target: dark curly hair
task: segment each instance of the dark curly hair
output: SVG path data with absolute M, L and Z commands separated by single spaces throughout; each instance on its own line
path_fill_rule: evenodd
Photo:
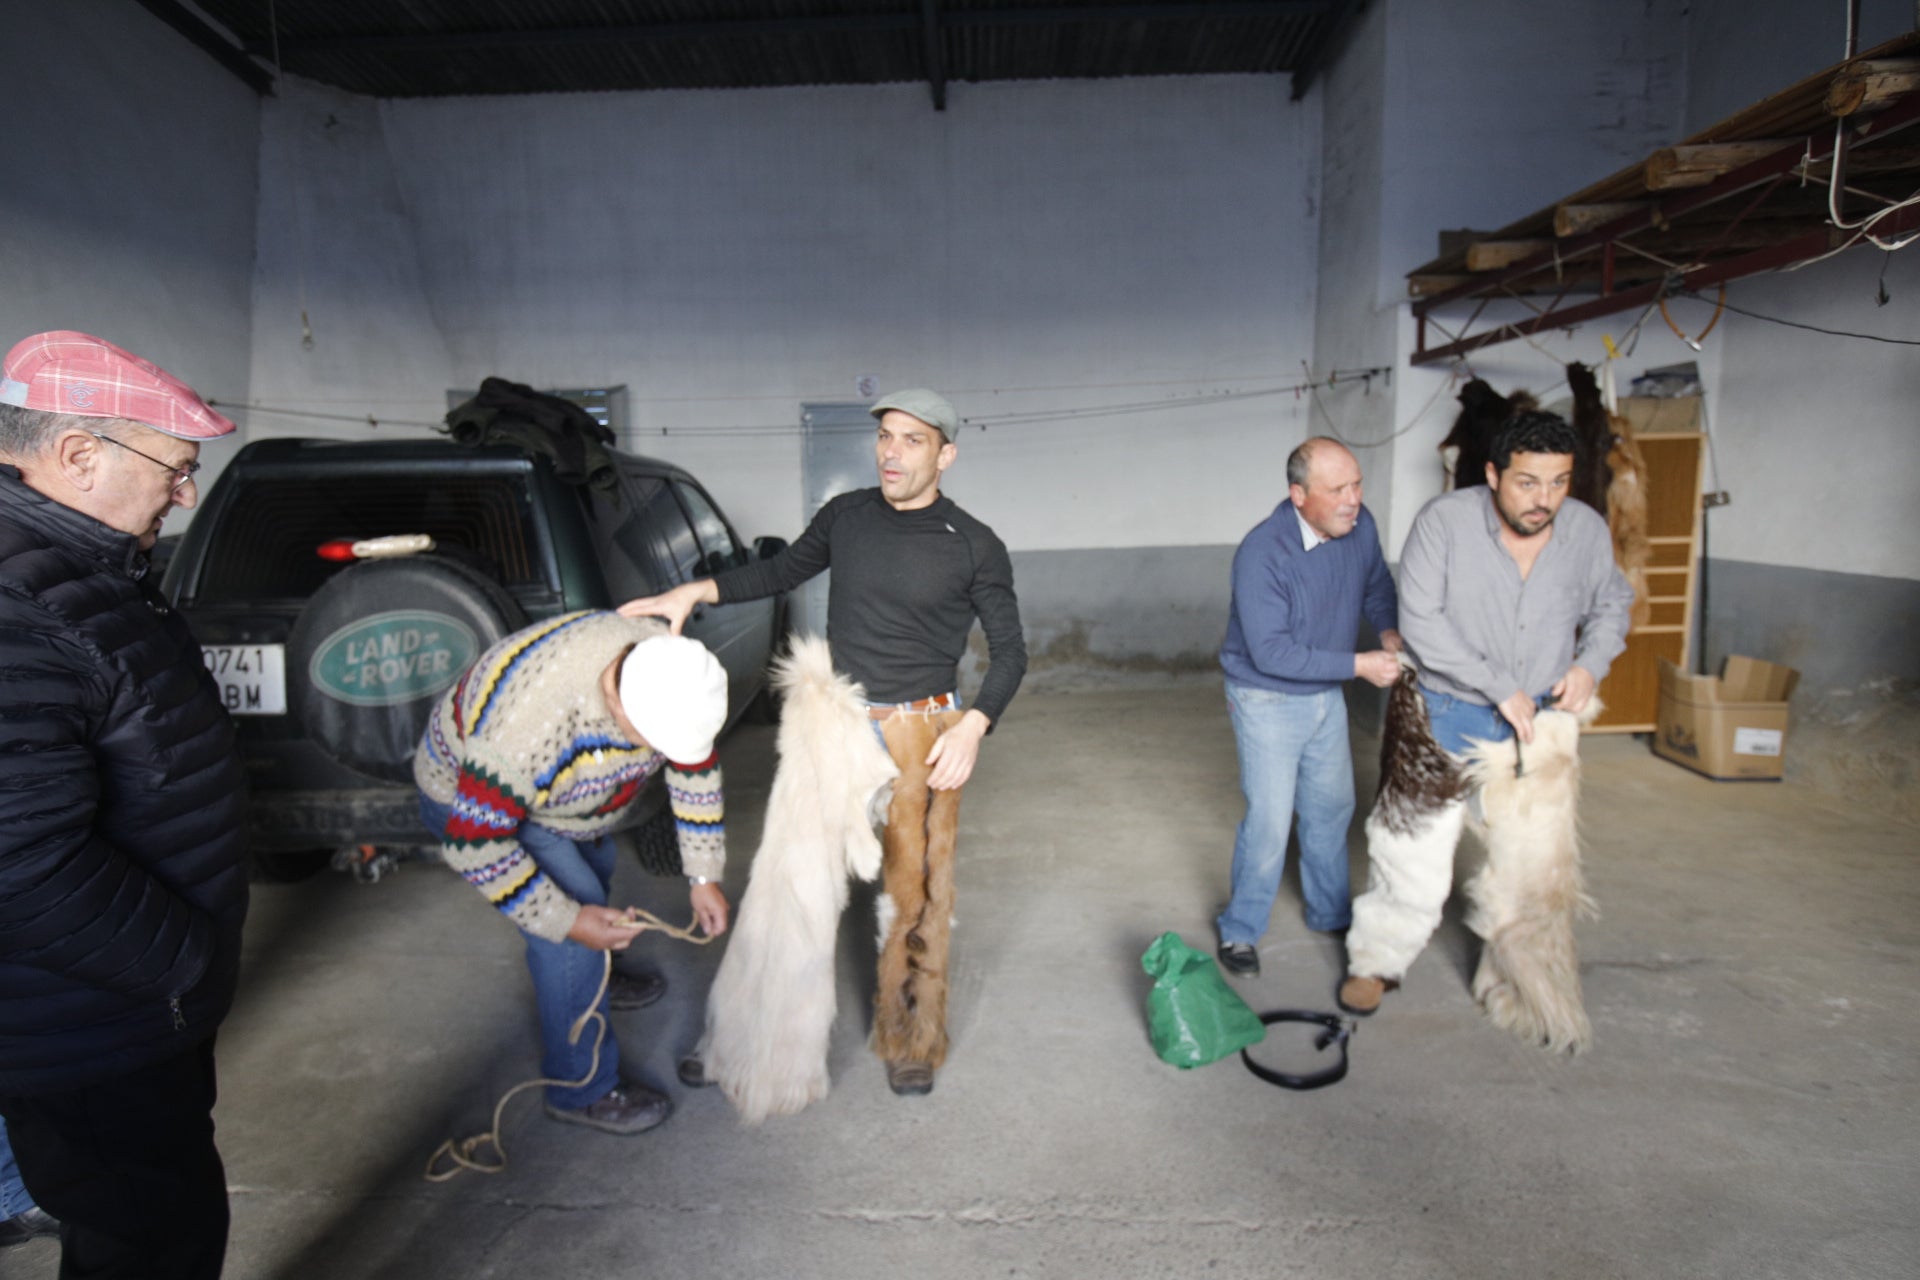
M 1535 409 L 1521 409 L 1509 416 L 1494 438 L 1488 455 L 1497 472 L 1505 472 L 1514 453 L 1526 453 L 1578 455 L 1579 443 L 1573 428 L 1559 415 Z

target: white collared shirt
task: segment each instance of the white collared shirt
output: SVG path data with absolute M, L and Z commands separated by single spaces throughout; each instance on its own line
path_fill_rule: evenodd
M 1293 510 L 1301 531 L 1304 551 L 1311 551 L 1323 543 L 1332 540 L 1323 536 L 1308 523 L 1296 506 Z

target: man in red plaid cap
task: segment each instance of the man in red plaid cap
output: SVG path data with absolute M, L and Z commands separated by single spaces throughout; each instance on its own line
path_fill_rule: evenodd
M 63 1222 L 63 1276 L 217 1277 L 229 1228 L 224 1171 L 213 1141 L 214 1035 L 233 1001 L 246 903 L 242 778 L 229 721 L 193 637 L 149 577 L 147 557 L 171 508 L 195 505 L 198 442 L 235 430 L 184 383 L 116 346 L 85 334 L 53 331 L 19 342 L 0 365 L 0 1106 L 24 1182 L 36 1203 Z

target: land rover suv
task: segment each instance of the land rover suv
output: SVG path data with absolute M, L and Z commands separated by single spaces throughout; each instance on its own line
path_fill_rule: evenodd
M 249 444 L 228 464 L 167 566 L 164 590 L 189 621 L 236 722 L 239 750 L 251 786 L 251 845 L 256 873 L 271 879 L 299 878 L 335 859 L 343 865 L 431 843 L 418 819 L 409 760 L 431 706 L 487 645 L 524 624 L 572 610 L 607 607 L 782 550 L 780 539 L 762 538 L 749 549 L 695 477 L 671 464 L 612 451 L 589 483 L 570 483 L 541 452 L 503 444 L 468 446 L 432 439 L 370 442 L 275 439 Z M 701 609 L 686 626 L 717 655 L 729 675 L 729 724 L 753 707 L 768 712 L 767 665 L 785 629 L 784 602 L 776 599 Z M 633 813 L 637 824 L 664 813 L 658 787 Z

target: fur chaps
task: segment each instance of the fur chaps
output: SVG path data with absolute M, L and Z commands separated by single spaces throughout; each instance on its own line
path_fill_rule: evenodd
M 834 672 L 825 640 L 797 637 L 774 675 L 784 698 L 776 769 L 763 833 L 730 942 L 710 992 L 699 1055 L 708 1078 L 716 1082 L 747 1123 L 798 1111 L 828 1093 L 827 1051 L 836 1008 L 834 964 L 838 923 L 847 901 L 849 875 L 871 881 L 881 868 L 881 847 L 872 828 L 897 770 L 875 736 L 861 687 Z
M 1578 743 L 1581 726 L 1599 711 L 1597 699 L 1580 715 L 1545 709 L 1534 718 L 1534 741 L 1521 749 L 1515 741 L 1476 744 L 1466 757 L 1466 775 L 1479 788 L 1485 823 L 1486 863 L 1467 886 L 1471 906 L 1466 923 L 1485 941 L 1480 964 L 1472 985 L 1474 995 L 1493 1022 L 1529 1042 L 1577 1054 L 1591 1042 L 1591 1029 L 1583 1004 L 1573 928 L 1575 914 L 1595 914 L 1582 880 L 1576 820 L 1579 785 Z M 1516 749 L 1523 771 L 1516 778 Z
M 1355 901 L 1348 939 L 1349 968 L 1352 973 L 1398 981 L 1429 940 L 1451 886 L 1454 853 L 1462 828 L 1469 785 L 1455 760 L 1434 739 L 1413 663 L 1402 653 L 1400 676 L 1390 693 L 1382 741 L 1380 790 L 1365 825 L 1369 858 L 1367 891 Z

